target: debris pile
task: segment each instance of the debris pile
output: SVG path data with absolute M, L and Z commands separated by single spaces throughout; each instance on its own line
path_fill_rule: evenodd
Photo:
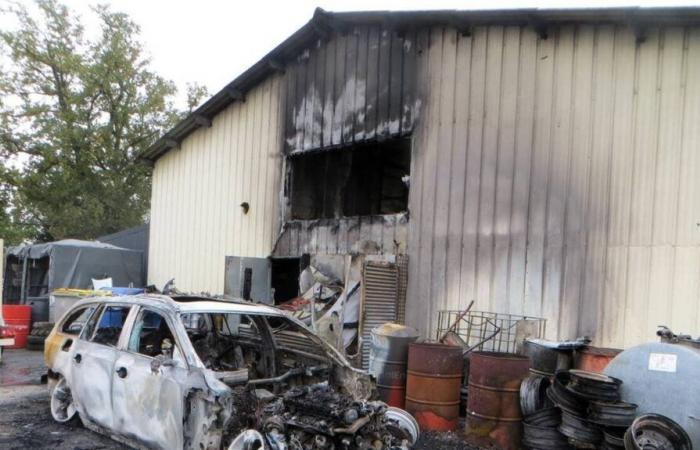
M 359 317 L 361 284 L 359 280 L 351 279 L 344 283 L 330 275 L 325 274 L 314 266 L 310 265 L 301 272 L 299 279 L 299 290 L 302 294 L 278 305 L 280 309 L 287 311 L 313 330 L 328 343 L 345 354 L 350 355 L 357 352 L 358 325 Z
M 293 387 L 283 394 L 262 405 L 258 411 L 259 425 L 255 429 L 262 430 L 273 450 L 292 449 L 363 449 L 373 448 L 396 449 L 408 449 L 418 436 L 413 436 L 405 423 L 394 415 L 388 414 L 388 405 L 377 401 L 355 401 L 346 395 L 341 394 L 326 382 L 311 385 Z
M 557 371 L 551 382 L 546 376 L 531 374 L 521 385 L 521 406 L 524 416 L 524 433 L 523 444 L 526 448 L 543 450 L 572 448 L 593 449 L 624 449 L 623 436 L 635 419 L 637 406 L 620 400 L 619 388 L 622 382 L 618 379 L 601 374 L 572 369 Z

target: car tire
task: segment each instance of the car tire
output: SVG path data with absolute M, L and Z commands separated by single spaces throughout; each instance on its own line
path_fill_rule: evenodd
M 43 351 L 46 337 L 37 335 L 27 335 L 27 342 L 26 349 L 34 351 Z
M 68 424 L 73 424 L 78 422 L 78 415 L 77 410 L 73 402 L 71 390 L 65 378 L 60 375 L 58 381 L 51 391 L 50 405 L 51 415 L 56 422 Z

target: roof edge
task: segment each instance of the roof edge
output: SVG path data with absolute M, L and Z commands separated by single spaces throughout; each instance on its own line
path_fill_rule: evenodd
M 632 7 L 557 9 L 459 10 L 383 11 L 328 12 L 320 8 L 316 9 L 311 19 L 294 33 L 210 98 L 137 156 L 139 160 L 152 164 L 171 149 L 179 147 L 184 139 L 198 128 L 210 126 L 214 116 L 236 101 L 245 101 L 246 93 L 274 73 L 283 72 L 287 63 L 314 40 L 324 38 L 332 31 L 342 31 L 351 26 L 362 24 L 373 24 L 385 26 L 398 31 L 410 28 L 443 25 L 453 26 L 467 33 L 472 27 L 495 24 L 508 25 L 532 26 L 542 37 L 546 37 L 547 25 L 556 25 L 582 23 L 597 24 L 621 24 L 631 27 L 640 42 L 644 40 L 647 28 L 654 26 L 687 26 L 700 25 L 700 7 L 692 6 L 672 7 Z

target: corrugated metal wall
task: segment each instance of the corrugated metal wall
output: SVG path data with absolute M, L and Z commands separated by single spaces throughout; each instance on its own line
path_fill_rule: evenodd
M 185 139 L 179 149 L 172 150 L 158 160 L 154 168 L 151 213 L 151 230 L 149 270 L 149 281 L 161 287 L 169 278 L 176 278 L 176 287 L 188 291 L 207 291 L 213 293 L 224 293 L 224 263 L 226 255 L 261 257 L 268 257 L 279 230 L 279 203 L 281 160 L 284 85 L 282 77 L 278 76 L 267 80 L 248 93 L 245 102 L 236 102 L 216 116 L 211 128 L 201 128 Z M 246 216 L 239 205 L 243 202 L 250 203 L 250 210 Z
M 438 310 L 464 308 L 472 298 L 479 309 L 547 317 L 548 337 L 594 336 L 597 344 L 620 346 L 653 339 L 656 325 L 665 323 L 678 331 L 695 332 L 700 328 L 700 95 L 700 29 L 650 29 L 646 40 L 638 45 L 628 27 L 569 26 L 549 29 L 549 39 L 540 39 L 530 28 L 493 26 L 474 29 L 472 36 L 463 36 L 451 29 L 438 28 L 419 33 L 417 40 L 419 98 L 424 99 L 424 108 L 414 138 L 410 200 L 409 245 L 410 265 L 407 322 L 433 331 Z

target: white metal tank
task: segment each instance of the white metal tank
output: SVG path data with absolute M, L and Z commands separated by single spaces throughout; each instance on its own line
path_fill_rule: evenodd
M 693 340 L 688 336 L 675 336 L 666 328 L 659 332 L 661 342 L 643 344 L 624 351 L 614 358 L 605 369 L 604 373 L 622 380 L 621 395 L 623 400 L 638 405 L 637 414 L 655 413 L 663 415 L 675 421 L 688 433 L 694 448 L 700 449 L 700 340 Z

